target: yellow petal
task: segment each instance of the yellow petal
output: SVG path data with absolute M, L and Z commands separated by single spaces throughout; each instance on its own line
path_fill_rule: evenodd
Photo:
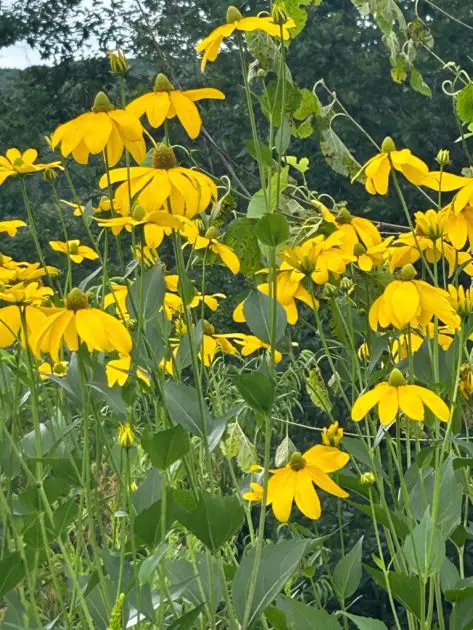
M 398 389 L 389 385 L 385 389 L 380 399 L 378 406 L 378 411 L 381 424 L 386 425 L 391 423 L 395 418 L 399 409 L 398 396 Z
M 237 274 L 240 270 L 240 262 L 237 256 L 233 250 L 229 247 L 221 243 L 217 242 L 212 242 L 211 249 L 217 254 L 218 254 L 226 266 L 231 270 L 233 274 Z
M 313 484 L 312 478 L 309 471 L 305 468 L 297 472 L 295 491 L 295 502 L 300 511 L 309 519 L 316 520 L 320 518 L 321 514 L 321 506 L 320 501 Z
M 296 486 L 297 473 L 288 466 L 275 472 L 268 482 L 268 503 L 271 502 L 273 512 L 277 520 L 281 522 L 286 523 L 289 519 L 291 512 Z
M 311 466 L 307 469 L 316 485 L 326 492 L 338 497 L 342 498 L 346 498 L 349 496 L 348 493 L 341 488 L 325 473 L 316 467 Z
M 411 419 L 421 421 L 424 419 L 424 407 L 421 399 L 417 393 L 413 391 L 411 386 L 406 385 L 398 387 L 398 397 L 400 409 Z
M 171 102 L 181 123 L 190 137 L 195 140 L 201 131 L 202 121 L 200 114 L 194 102 L 183 93 L 179 91 L 175 91 L 170 93 Z
M 450 410 L 444 401 L 435 393 L 423 387 L 413 385 L 408 386 L 421 398 L 423 402 L 434 414 L 438 418 L 443 421 L 447 422 L 450 417 Z
M 302 455 L 309 466 L 317 466 L 322 472 L 334 472 L 344 467 L 348 462 L 351 456 L 337 448 L 318 444 L 311 448 Z
M 358 421 L 362 420 L 375 405 L 378 404 L 381 398 L 384 394 L 388 385 L 384 382 L 379 384 L 373 389 L 361 395 L 355 402 L 352 408 L 351 416 L 354 421 Z

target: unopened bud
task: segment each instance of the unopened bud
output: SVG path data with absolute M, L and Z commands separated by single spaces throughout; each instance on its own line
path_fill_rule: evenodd
M 288 17 L 285 5 L 281 2 L 273 4 L 272 13 L 272 20 L 275 24 L 280 25 L 284 25 L 288 21 Z
M 450 154 L 449 150 L 443 149 L 439 151 L 436 157 L 436 159 L 437 163 L 441 166 L 445 166 L 449 164 L 450 164 L 451 160 L 450 159 Z
M 115 74 L 124 75 L 129 69 L 129 65 L 127 60 L 122 50 L 118 48 L 117 50 L 108 52 L 108 56 L 110 67 L 110 71 Z
M 323 297 L 327 299 L 334 298 L 338 293 L 338 288 L 334 285 L 330 283 L 326 283 L 323 288 Z
M 369 486 L 374 484 L 376 480 L 375 476 L 373 472 L 365 472 L 367 473 L 362 473 L 360 476 L 360 481 L 361 485 Z
M 43 180 L 49 182 L 53 182 L 57 178 L 57 174 L 56 170 L 51 168 L 48 168 L 43 171 L 42 172 L 42 176 Z

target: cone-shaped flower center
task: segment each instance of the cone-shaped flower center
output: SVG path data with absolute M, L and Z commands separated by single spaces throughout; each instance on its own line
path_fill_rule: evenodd
M 301 470 L 306 467 L 306 462 L 304 458 L 301 453 L 296 451 L 291 454 L 289 461 L 289 465 L 293 470 L 297 471 Z
M 219 234 L 219 230 L 214 226 L 210 226 L 205 233 L 205 237 L 211 240 L 214 239 L 218 238 Z
M 367 250 L 366 249 L 362 243 L 359 242 L 354 245 L 354 249 L 353 252 L 355 256 L 360 256 L 366 253 Z
M 399 387 L 405 385 L 406 385 L 407 382 L 400 370 L 396 368 L 394 368 L 391 372 L 389 376 L 388 383 L 393 387 Z
M 389 136 L 387 136 L 383 141 L 382 145 L 381 146 L 381 151 L 384 153 L 389 153 L 396 150 L 396 146 L 393 139 Z
M 112 111 L 114 108 L 110 100 L 105 92 L 101 91 L 96 95 L 92 109 L 93 113 L 105 112 Z
M 416 270 L 412 264 L 408 264 L 404 266 L 403 266 L 400 273 L 400 276 L 402 280 L 410 280 L 414 279 L 417 274 Z
M 242 19 L 243 17 L 239 9 L 232 5 L 229 5 L 227 9 L 226 18 L 227 23 L 233 23 L 238 21 Z
M 87 296 L 84 292 L 77 288 L 73 288 L 67 296 L 65 303 L 67 309 L 75 311 L 88 308 L 88 300 Z
M 174 90 L 174 87 L 169 80 L 167 76 L 163 73 L 158 73 L 155 79 L 154 86 L 154 91 L 159 92 L 170 92 Z
M 138 205 L 133 209 L 132 214 L 133 219 L 137 221 L 142 221 L 146 215 L 146 212 L 143 207 Z
M 175 154 L 172 148 L 163 144 L 154 150 L 153 157 L 153 168 L 160 169 L 169 170 L 177 166 L 177 162 Z
M 337 223 L 340 224 L 347 224 L 351 223 L 352 219 L 352 216 L 350 212 L 347 208 L 341 208 L 336 218 Z
M 213 325 L 211 324 L 206 320 L 204 320 L 203 330 L 204 334 L 209 335 L 211 336 L 215 334 L 215 329 Z
M 69 251 L 69 253 L 73 255 L 77 255 L 79 251 L 79 249 L 77 243 L 70 243 L 68 247 Z

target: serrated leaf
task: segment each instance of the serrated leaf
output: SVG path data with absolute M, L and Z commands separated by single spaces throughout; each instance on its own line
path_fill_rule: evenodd
M 296 452 L 297 450 L 294 444 L 290 438 L 286 436 L 279 445 L 276 450 L 275 457 L 275 465 L 277 469 L 284 466 L 287 464 L 292 453 Z
M 325 382 L 321 373 L 320 369 L 317 367 L 309 371 L 308 375 L 306 377 L 306 390 L 313 404 L 326 413 L 330 413 L 332 409 L 332 405 Z

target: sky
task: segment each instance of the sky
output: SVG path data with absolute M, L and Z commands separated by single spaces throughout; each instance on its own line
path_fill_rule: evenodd
M 5 68 L 16 68 L 23 69 L 29 66 L 44 63 L 37 52 L 25 43 L 18 43 L 12 46 L 0 49 L 0 67 Z

